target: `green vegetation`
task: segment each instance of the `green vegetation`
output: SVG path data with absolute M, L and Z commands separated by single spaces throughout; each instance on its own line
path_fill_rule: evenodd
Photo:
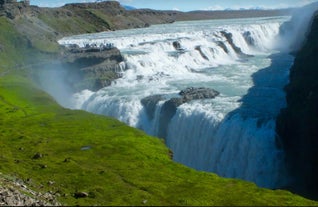
M 239 180 L 221 178 L 214 174 L 196 171 L 172 161 L 169 156 L 169 150 L 165 146 L 162 140 L 149 136 L 114 119 L 92 114 L 82 111 L 69 110 L 61 107 L 49 96 L 38 88 L 21 70 L 12 70 L 16 64 L 24 64 L 26 57 L 34 55 L 33 49 L 28 48 L 27 41 L 20 37 L 11 24 L 6 19 L 0 18 L 0 43 L 3 48 L 0 53 L 0 172 L 23 179 L 31 187 L 37 191 L 56 193 L 60 202 L 67 205 L 192 205 L 200 206 L 207 205 L 255 205 L 317 205 L 317 203 L 292 194 L 286 191 L 262 189 L 251 183 Z M 76 192 L 86 192 L 89 197 L 79 198 L 73 197 Z
M 198 172 L 171 161 L 168 155 L 169 151 L 159 139 L 147 136 L 143 132 L 129 127 L 115 120 L 81 111 L 74 111 L 61 108 L 48 96 L 39 90 L 26 79 L 14 75 L 0 78 L 0 90 L 1 144 L 0 171 L 29 181 L 31 186 L 39 191 L 50 191 L 60 193 L 60 201 L 69 205 L 144 205 L 205 205 L 309 205 L 314 203 L 286 192 L 261 189 L 250 183 L 232 179 L 225 179 L 209 173 Z M 77 199 L 72 196 L 77 192 L 87 192 L 90 197 Z M 55 183 L 50 185 L 49 180 Z M 34 157 L 38 153 L 38 158 Z
M 21 63 L 22 61 L 22 56 L 21 54 L 25 52 L 25 45 L 27 44 L 25 40 L 17 33 L 13 27 L 4 17 L 0 17 L 0 68 L 0 72 L 2 72 L 14 66 L 19 62 Z M 19 50 L 16 49 L 19 48 Z
M 98 31 L 97 30 L 95 26 L 87 24 L 82 18 L 74 17 L 56 17 L 58 18 L 51 17 L 48 15 L 42 14 L 38 17 L 52 27 L 55 28 L 59 28 L 60 30 L 66 32 L 64 33 L 72 34 L 73 31 L 78 31 L 83 33 L 92 32 Z
M 73 34 L 88 33 L 105 31 L 110 29 L 109 24 L 103 19 L 91 12 L 94 11 L 74 9 L 72 12 L 67 10 L 55 11 L 48 10 L 48 11 L 39 15 L 39 19 L 46 23 L 48 25 L 53 28 L 58 32 L 65 34 Z M 104 15 L 105 19 L 108 16 Z
M 114 25 L 110 24 L 115 20 L 113 19 L 109 16 L 98 10 L 94 9 L 90 9 L 89 12 L 92 12 L 90 13 L 96 16 L 96 17 L 102 20 L 107 24 L 109 28 L 114 28 Z M 111 19 L 113 20 L 110 20 Z

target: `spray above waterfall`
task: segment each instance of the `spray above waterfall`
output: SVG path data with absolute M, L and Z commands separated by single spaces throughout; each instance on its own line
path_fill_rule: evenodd
M 291 20 L 283 24 L 280 29 L 280 35 L 277 42 L 276 43 L 278 48 L 281 50 L 292 52 L 297 51 L 303 45 L 309 30 L 314 12 L 316 12 L 318 8 L 318 2 L 315 2 L 301 8 L 294 10 Z

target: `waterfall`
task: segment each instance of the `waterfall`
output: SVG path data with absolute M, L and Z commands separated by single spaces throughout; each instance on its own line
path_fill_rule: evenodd
M 167 145 L 173 152 L 174 160 L 199 170 L 215 172 L 222 176 L 245 179 L 254 182 L 261 187 L 276 188 L 285 185 L 287 181 L 284 165 L 284 154 L 276 138 L 275 129 L 275 120 L 281 108 L 285 106 L 285 97 L 283 89 L 288 80 L 288 71 L 294 59 L 287 54 L 281 54 L 275 51 L 276 38 L 279 33 L 279 27 L 289 18 L 283 17 L 266 18 L 180 22 L 168 25 L 158 25 L 143 29 L 125 30 L 112 32 L 74 36 L 61 39 L 60 44 L 76 44 L 80 46 L 87 44 L 112 44 L 120 50 L 124 56 L 128 70 L 124 72 L 122 78 L 116 80 L 111 85 L 96 92 L 83 91 L 74 95 L 72 99 L 74 108 L 114 117 L 134 127 L 139 128 L 152 135 L 157 136 L 163 134 Z M 161 133 L 163 116 L 162 112 L 164 103 L 171 99 L 180 97 L 179 91 L 189 87 L 200 87 L 213 88 L 221 93 L 215 99 L 195 100 L 185 103 L 178 107 L 165 124 L 165 133 Z M 148 109 L 141 101 L 147 97 L 154 97 Z

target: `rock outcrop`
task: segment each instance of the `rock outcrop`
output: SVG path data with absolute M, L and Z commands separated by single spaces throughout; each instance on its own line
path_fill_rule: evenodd
M 178 50 L 182 49 L 181 45 L 179 41 L 174 41 L 173 43 L 173 47 L 177 50 Z
M 164 139 L 167 135 L 167 128 L 172 118 L 176 113 L 178 107 L 183 104 L 189 102 L 193 100 L 206 99 L 210 99 L 214 98 L 219 95 L 219 92 L 212 89 L 202 87 L 198 88 L 191 87 L 186 89 L 179 92 L 179 97 L 172 98 L 164 102 L 161 108 L 159 122 L 159 129 L 158 136 Z M 145 108 L 148 116 L 148 117 L 153 120 L 156 107 L 159 101 L 165 100 L 165 95 L 154 95 L 145 98 L 141 100 L 141 102 Z
M 5 16 L 11 19 L 14 19 L 22 16 L 22 15 L 30 12 L 29 1 L 18 1 L 20 2 L 14 1 L 10 1 L 4 2 L 6 1 L 0 1 L 0 16 Z
M 286 153 L 290 174 L 292 175 L 293 181 L 289 187 L 292 191 L 311 198 L 318 199 L 318 113 L 318 28 L 318 15 L 316 14 L 313 20 L 310 31 L 305 44 L 297 53 L 294 64 L 290 71 L 290 82 L 285 88 L 287 95 L 287 108 L 283 110 L 277 120 L 277 132 L 283 144 L 284 149 Z
M 196 50 L 199 52 L 202 58 L 209 61 L 209 59 L 204 53 L 202 50 L 201 46 L 196 46 L 195 49 Z
M 164 100 L 164 96 L 162 95 L 153 95 L 142 99 L 141 102 L 145 109 L 148 116 L 151 121 L 154 117 L 156 106 L 159 102 L 160 101 Z
M 225 37 L 227 41 L 238 56 L 243 58 L 246 57 L 252 57 L 252 55 L 249 55 L 242 52 L 241 48 L 237 47 L 234 42 L 233 39 L 233 34 L 229 32 L 223 31 L 221 31 L 221 34 Z M 219 44 L 220 48 L 221 46 L 222 48 L 226 53 L 226 51 L 223 46 Z
M 56 196 L 51 193 L 44 193 L 36 192 L 28 188 L 26 184 L 25 184 L 20 180 L 16 180 L 5 178 L 0 172 L 0 206 L 61 206 L 61 204 L 56 200 Z
M 205 99 L 209 99 L 214 98 L 219 95 L 219 92 L 213 89 L 201 87 L 199 88 L 198 88 L 191 87 L 184 90 L 180 91 L 179 95 L 181 95 L 184 102 L 188 102 L 192 100 Z
M 95 91 L 106 86 L 110 85 L 112 81 L 120 77 L 125 67 L 124 59 L 120 52 L 117 48 L 110 46 L 105 46 L 103 45 L 98 47 L 96 46 L 88 46 L 85 48 L 81 48 L 74 46 L 69 47 L 63 52 L 62 57 L 62 61 L 63 65 L 67 70 L 70 76 L 76 76 L 76 79 L 69 79 L 69 83 L 74 90 L 77 91 L 84 89 L 89 89 Z

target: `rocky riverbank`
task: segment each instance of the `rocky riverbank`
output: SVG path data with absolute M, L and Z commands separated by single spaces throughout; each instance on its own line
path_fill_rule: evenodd
M 16 179 L 7 177 L 0 173 L 0 206 L 60 206 L 61 204 L 57 201 L 55 197 L 57 197 L 52 193 L 42 193 L 36 192 L 30 189 L 23 181 Z

